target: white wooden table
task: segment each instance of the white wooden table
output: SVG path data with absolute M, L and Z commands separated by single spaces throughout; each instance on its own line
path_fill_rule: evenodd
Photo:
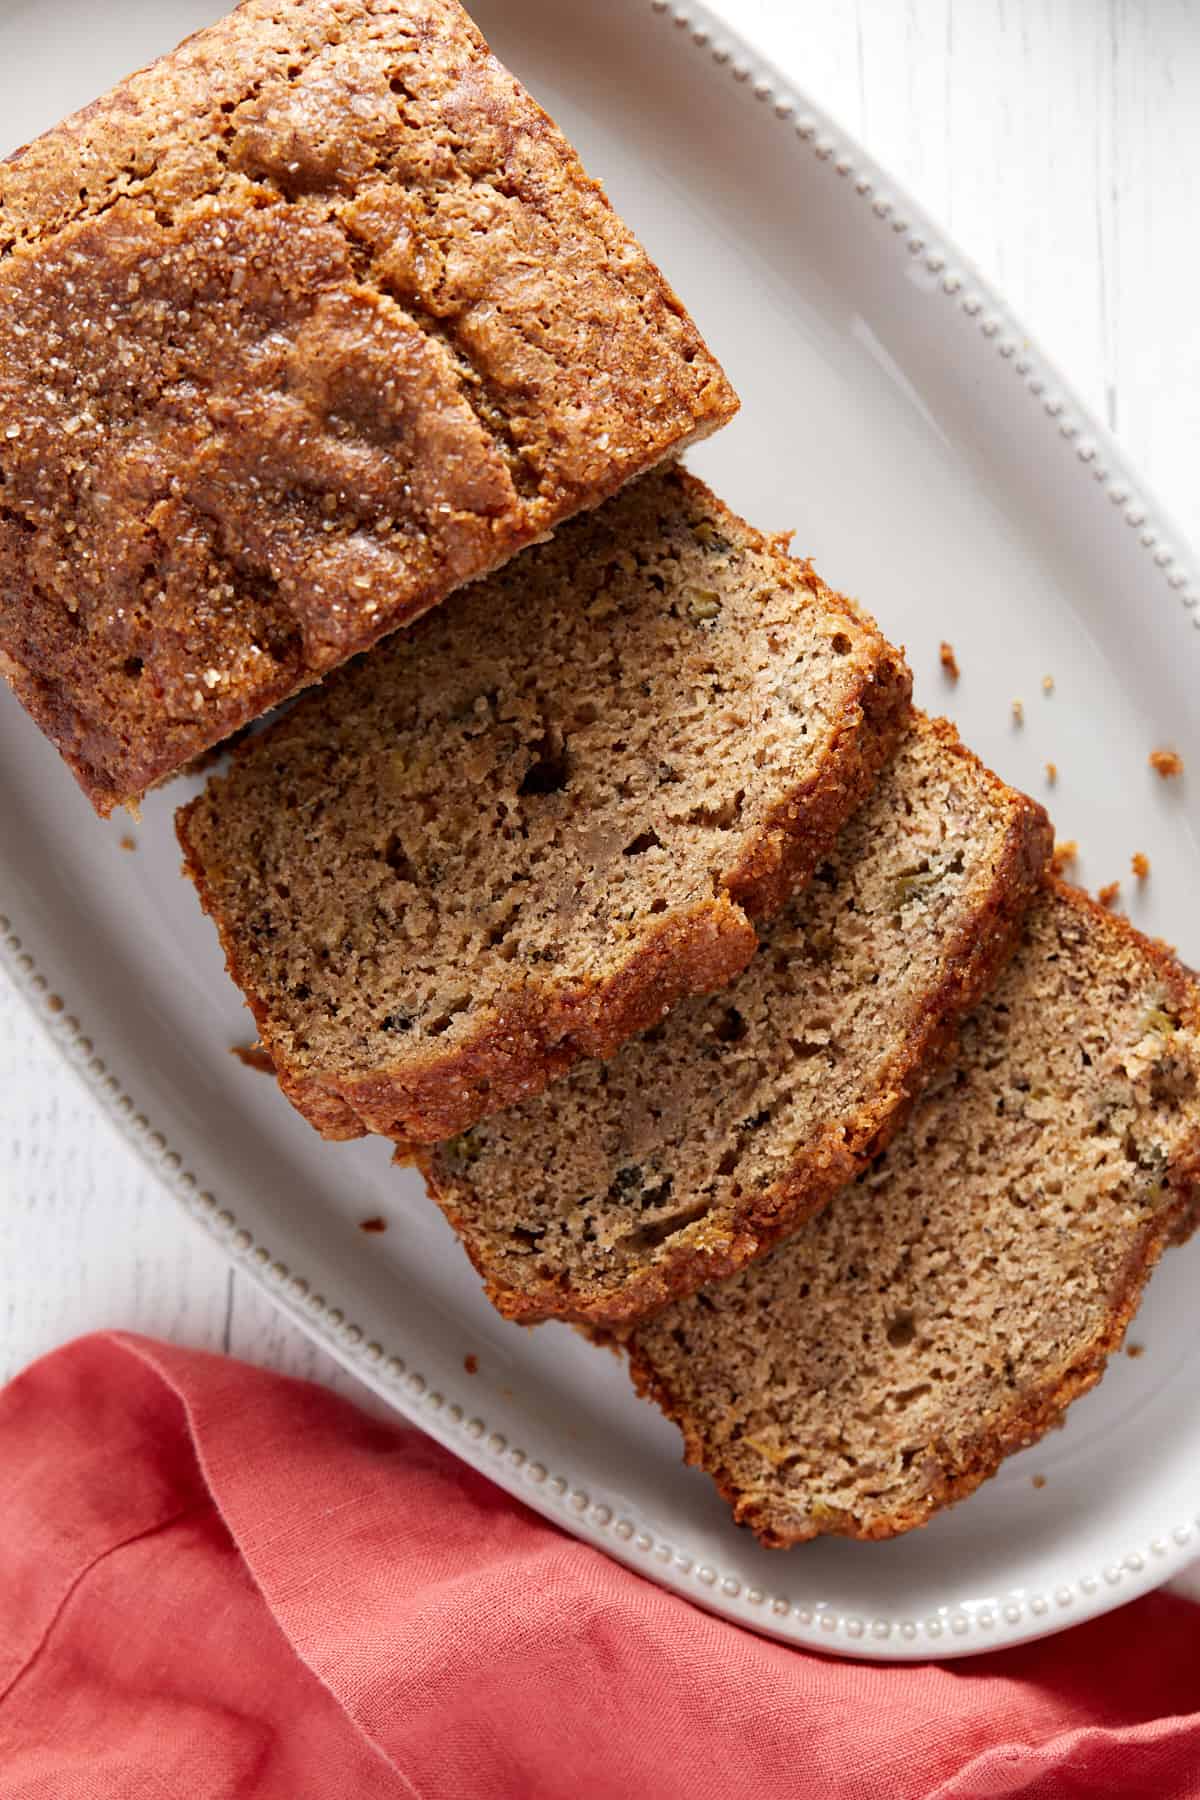
M 840 7 L 801 7 L 796 0 L 724 0 L 726 16 L 853 132 L 943 222 L 1110 426 L 1193 543 L 1200 543 L 1200 308 L 1197 304 L 1196 194 L 1200 153 L 1200 0 L 1081 0 L 1065 7 L 1046 0 L 862 0 Z M 77 1332 L 117 1325 L 235 1354 L 352 1391 L 358 1384 L 276 1315 L 264 1297 L 232 1273 L 214 1246 L 186 1220 L 105 1124 L 0 977 L 0 1380 Z

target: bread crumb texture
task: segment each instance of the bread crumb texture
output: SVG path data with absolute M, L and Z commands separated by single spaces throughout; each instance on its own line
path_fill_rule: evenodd
M 737 400 L 680 303 L 550 120 L 507 72 L 454 0 L 251 0 L 0 166 L 0 667 L 102 813 L 138 794 L 292 692 L 732 414 Z
M 910 677 L 902 658 L 855 607 L 727 511 L 699 482 L 671 468 L 651 474 L 302 698 L 280 722 L 248 741 L 177 822 L 186 857 L 290 1098 L 327 1136 L 358 1136 L 365 1128 L 414 1142 L 434 1142 L 535 1091 L 581 1056 L 608 1054 L 684 994 L 723 986 L 752 956 L 756 920 L 774 914 L 827 851 L 908 724 Z
M 1051 869 L 1054 874 L 1061 875 L 1078 859 L 1079 850 L 1077 840 L 1066 840 L 1055 842 L 1051 859 Z
M 958 1060 L 931 1086 L 908 1126 L 874 1168 L 771 1256 L 640 1327 L 631 1345 L 635 1377 L 683 1427 L 689 1460 L 707 1468 L 744 1522 L 771 1546 L 829 1533 L 880 1539 L 917 1526 L 994 1472 L 1004 1455 L 1038 1439 L 1097 1378 L 1119 1344 L 1148 1272 L 1170 1236 L 1190 1224 L 1200 1170 L 1200 992 L 1175 962 L 1081 894 L 1054 883 L 1029 915 L 1021 949 L 965 1030 Z
M 1103 886 L 1098 890 L 1097 899 L 1102 906 L 1109 908 L 1115 906 L 1120 894 L 1120 882 L 1115 880 Z
M 1013 938 L 1051 847 L 1045 814 L 984 771 L 944 722 L 920 721 L 809 887 L 778 920 L 745 973 L 722 994 L 681 1004 L 658 1026 L 605 1064 L 582 1064 L 530 1103 L 485 1121 L 425 1159 L 431 1186 L 503 1312 L 522 1320 L 559 1316 L 618 1326 L 739 1267 L 800 1222 L 865 1165 L 891 1134 L 962 1014 L 985 991 Z
M 1136 879 L 1140 882 L 1144 881 L 1150 876 L 1151 866 L 1149 858 L 1143 852 L 1136 852 L 1131 859 L 1131 869 Z
M 1184 768 L 1183 760 L 1175 751 L 1167 749 L 1156 749 L 1149 754 L 1149 764 L 1162 779 L 1171 779 L 1182 775 Z
M 960 670 L 953 647 L 949 642 L 943 641 L 940 646 L 939 660 L 942 668 L 948 679 L 953 683 L 957 682 L 960 675 Z

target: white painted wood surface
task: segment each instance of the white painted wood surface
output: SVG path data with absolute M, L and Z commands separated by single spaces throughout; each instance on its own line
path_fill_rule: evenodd
M 1200 494 L 1194 474 L 1200 443 L 1200 311 L 1196 304 L 1195 194 L 1200 155 L 1200 7 L 1195 0 L 863 0 L 841 7 L 800 7 L 792 0 L 725 0 L 725 16 L 861 139 L 869 151 L 926 205 L 995 284 L 1085 398 L 1115 428 L 1136 465 L 1194 543 L 1200 543 Z M 263 1296 L 231 1272 L 213 1244 L 186 1221 L 99 1116 L 0 977 L 0 1380 L 80 1331 L 118 1325 L 237 1355 L 362 1394 L 356 1383 L 277 1316 Z

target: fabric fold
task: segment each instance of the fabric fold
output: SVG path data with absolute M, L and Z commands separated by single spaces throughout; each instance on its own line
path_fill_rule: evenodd
M 848 1800 L 982 1800 L 982 1796 L 1200 1794 L 1200 1608 L 1160 1593 L 1050 1640 L 949 1665 L 887 1666 L 836 1661 L 764 1640 L 699 1611 L 548 1524 L 414 1430 L 373 1419 L 333 1393 L 231 1361 L 119 1333 L 83 1338 L 35 1364 L 0 1395 L 0 1796 L 285 1797 L 412 1796 L 697 1800 L 813 1794 Z

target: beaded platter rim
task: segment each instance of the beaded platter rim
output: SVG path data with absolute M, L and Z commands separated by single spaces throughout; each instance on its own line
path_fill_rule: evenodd
M 27 949 L 10 918 L 0 916 L 0 962 L 57 1049 L 128 1143 L 184 1208 L 294 1323 L 409 1421 L 553 1522 L 693 1602 L 768 1636 L 830 1652 L 888 1661 L 967 1655 L 1032 1639 L 1100 1614 L 1169 1580 L 1200 1552 L 1200 1492 L 1196 1516 L 1172 1523 L 1109 1561 L 1047 1591 L 938 1607 L 925 1617 L 843 1612 L 825 1602 L 790 1598 L 785 1591 L 756 1586 L 650 1531 L 617 1497 L 584 1489 L 565 1472 L 491 1428 L 479 1411 L 430 1381 L 418 1366 L 421 1347 L 391 1348 L 369 1334 L 314 1283 L 271 1252 L 185 1163 L 97 1050 L 95 1041 Z M 629 7 L 682 53 L 700 56 L 745 92 L 747 104 L 769 108 L 793 154 L 814 156 L 845 189 L 848 203 L 867 207 L 878 230 L 894 236 L 899 271 L 918 258 L 936 281 L 931 301 L 954 305 L 978 325 L 980 340 L 1007 363 L 1080 473 L 1100 484 L 1165 584 L 1200 626 L 1200 574 L 1163 512 L 1135 481 L 1108 432 L 1092 418 L 992 290 L 914 202 L 839 127 L 703 5 L 675 6 L 671 0 L 629 0 Z

